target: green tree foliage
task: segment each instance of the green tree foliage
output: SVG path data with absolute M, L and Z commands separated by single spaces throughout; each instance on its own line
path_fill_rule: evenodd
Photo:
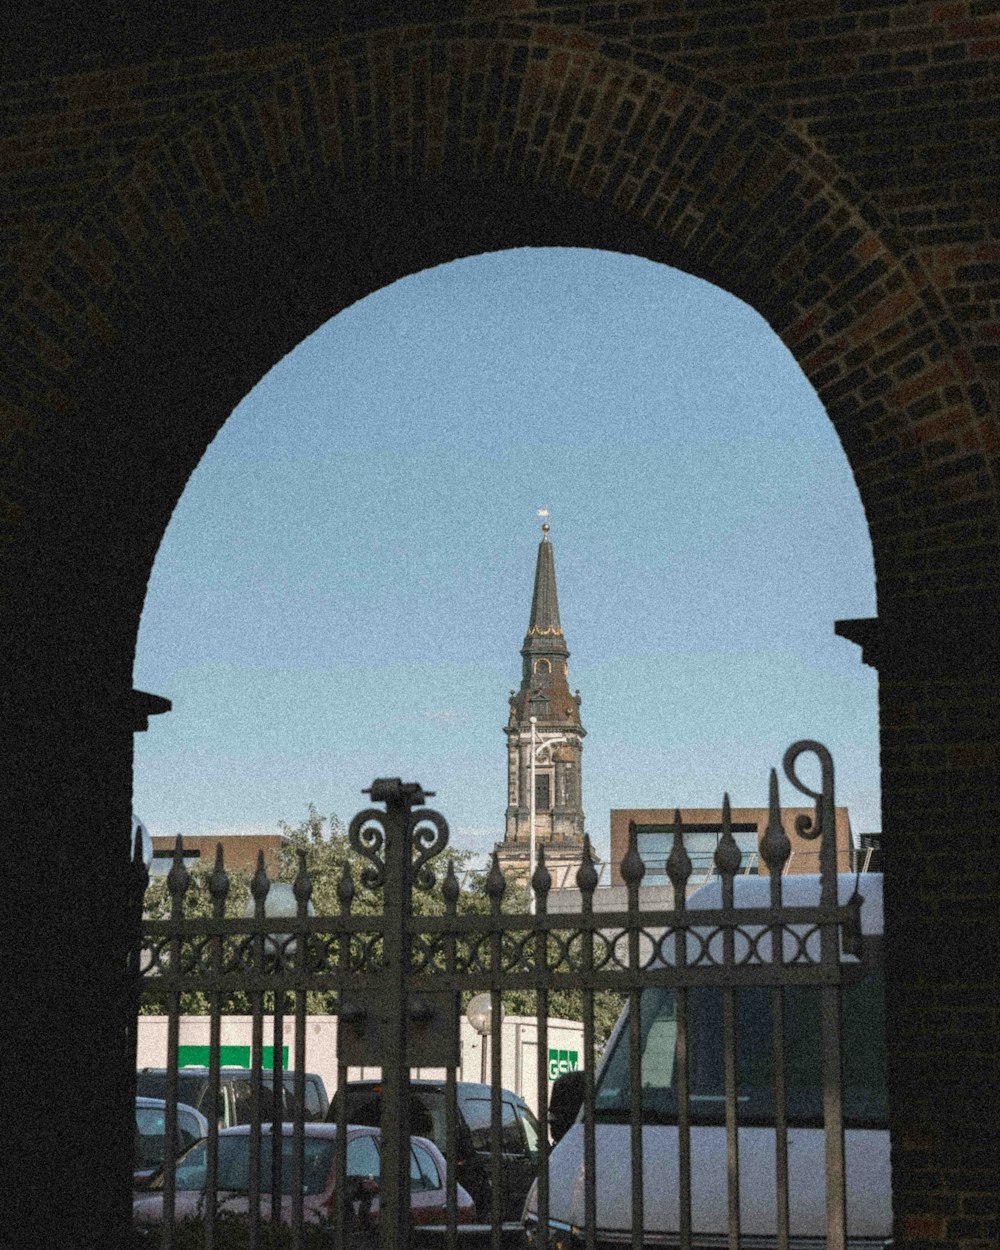
M 277 880 L 293 882 L 303 862 L 312 885 L 311 902 L 318 915 L 339 915 L 341 908 L 337 890 L 347 868 L 354 886 L 351 913 L 373 915 L 384 909 L 383 892 L 363 885 L 363 872 L 371 863 L 351 846 L 345 827 L 335 814 L 328 819 L 310 802 L 305 817 L 296 824 L 278 822 L 285 841 L 279 852 Z M 486 887 L 486 872 L 471 870 L 472 854 L 450 848 L 430 862 L 437 881 L 430 890 L 413 890 L 414 915 L 444 915 L 446 910 L 441 888 L 450 858 L 463 884 L 456 909 L 460 915 L 489 914 L 491 904 Z M 212 915 L 212 901 L 207 882 L 215 865 L 207 861 L 190 868 L 191 884 L 185 897 L 184 915 L 204 919 Z M 594 995 L 595 1046 L 602 1048 L 621 1009 L 622 996 L 600 991 Z M 229 872 L 230 886 L 224 910 L 227 917 L 242 917 L 250 892 L 251 873 L 237 870 Z M 579 991 L 551 991 L 548 1016 L 580 1021 L 583 1017 L 583 994 Z M 144 901 L 147 918 L 167 918 L 170 914 L 170 898 L 166 881 L 162 877 L 151 882 Z M 536 992 L 530 990 L 508 990 L 501 996 L 508 1015 L 535 1016 L 537 1008 Z M 501 912 L 513 915 L 528 912 L 528 891 L 523 885 L 509 881 L 501 900 Z M 311 991 L 306 995 L 309 1014 L 337 1014 L 337 997 L 334 992 Z M 199 993 L 183 995 L 181 1008 L 185 1013 L 206 1014 L 210 1008 L 207 997 Z M 248 1013 L 253 1009 L 248 994 L 231 995 L 222 1005 L 223 1013 Z M 164 996 L 146 990 L 140 1011 L 161 1014 L 167 1006 Z M 474 991 L 463 994 L 462 1009 Z

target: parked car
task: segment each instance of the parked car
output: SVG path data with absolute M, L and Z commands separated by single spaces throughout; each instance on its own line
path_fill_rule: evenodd
M 136 1133 L 133 1185 L 141 1185 L 149 1179 L 162 1164 L 166 1151 L 166 1103 L 163 1099 L 137 1096 L 135 1112 Z M 178 1154 L 195 1142 L 206 1136 L 208 1129 L 208 1121 L 197 1109 L 183 1103 L 177 1103 L 177 1118 L 176 1150 Z
M 863 956 L 857 978 L 849 978 L 843 992 L 843 1082 L 849 1232 L 852 1247 L 882 1247 L 891 1239 L 891 1194 L 885 1072 L 882 875 L 862 874 L 860 881 Z M 776 1244 L 775 1152 L 771 989 L 756 985 L 736 990 L 738 1133 L 742 1218 L 741 1235 L 763 1249 Z M 816 990 L 789 986 L 784 990 L 790 1215 L 793 1241 L 822 1245 L 827 1231 L 819 1005 Z M 727 1147 L 723 1091 L 722 996 L 718 989 L 699 987 L 687 992 L 693 1244 L 725 1245 L 728 1228 Z M 644 1245 L 676 1245 L 679 1224 L 677 1102 L 675 1052 L 677 1036 L 676 993 L 669 987 L 643 989 L 641 1000 Z M 632 1224 L 628 1007 L 620 1015 L 595 1076 L 596 1226 L 601 1244 L 629 1244 Z M 554 1148 L 550 1158 L 549 1237 L 543 1242 L 537 1224 L 537 1184 L 530 1189 L 523 1213 L 529 1244 L 539 1250 L 576 1250 L 586 1244 L 582 1107 L 574 1124 Z M 736 907 L 769 907 L 769 879 L 747 876 L 735 880 Z M 819 877 L 785 876 L 783 897 L 788 905 L 815 905 L 819 899 Z M 691 895 L 688 909 L 722 906 L 717 880 Z M 856 877 L 845 874 L 837 879 L 841 903 L 852 894 Z
M 458 1182 L 471 1194 L 482 1221 L 491 1219 L 491 1087 L 483 1083 L 457 1082 L 456 1175 Z M 537 1173 L 539 1126 L 525 1100 L 508 1089 L 501 1089 L 501 1141 L 502 1159 L 501 1220 L 506 1224 L 518 1225 L 525 1197 Z M 446 1085 L 443 1081 L 417 1080 L 411 1081 L 410 1130 L 431 1139 L 442 1152 L 446 1147 Z M 377 1126 L 381 1123 L 381 1084 L 378 1080 L 347 1083 L 347 1118 L 350 1123 Z M 337 1122 L 339 1090 L 328 1112 L 327 1120 Z
M 220 1069 L 220 1101 L 218 1121 L 220 1128 L 249 1123 L 252 1072 L 250 1068 L 224 1067 Z M 208 1109 L 209 1071 L 208 1067 L 185 1067 L 177 1071 L 177 1087 L 179 1100 L 206 1114 Z M 324 1082 L 318 1074 L 305 1073 L 304 1119 L 308 1122 L 323 1121 L 329 1106 L 329 1100 Z M 159 1098 L 165 1098 L 167 1072 L 166 1068 L 144 1068 L 137 1071 L 137 1094 Z M 284 1090 L 280 1113 L 282 1120 L 293 1120 L 295 1116 L 295 1072 L 283 1071 Z M 269 1121 L 275 1118 L 272 1071 L 265 1069 L 262 1073 L 262 1090 L 261 1121 Z
M 311 1123 L 304 1125 L 303 1216 L 306 1223 L 322 1223 L 335 1213 L 335 1167 L 336 1125 Z M 379 1216 L 380 1140 L 379 1130 L 366 1126 L 350 1126 L 347 1131 L 347 1175 L 354 1215 L 359 1222 L 377 1226 Z M 446 1163 L 439 1149 L 426 1138 L 411 1136 L 411 1221 L 416 1225 L 442 1225 L 446 1215 Z M 217 1164 L 219 1211 L 233 1216 L 249 1213 L 250 1128 L 243 1125 L 219 1131 Z M 207 1165 L 207 1142 L 202 1141 L 189 1148 L 177 1161 L 175 1172 L 175 1215 L 177 1220 L 202 1214 Z M 162 1222 L 164 1173 L 160 1171 L 143 1194 L 134 1197 L 133 1221 L 139 1229 Z M 282 1222 L 291 1222 L 293 1124 L 280 1125 L 282 1149 Z M 270 1186 L 274 1125 L 262 1126 L 260 1165 L 261 1218 L 271 1218 Z M 457 1186 L 457 1223 L 475 1223 L 476 1209 L 466 1189 Z

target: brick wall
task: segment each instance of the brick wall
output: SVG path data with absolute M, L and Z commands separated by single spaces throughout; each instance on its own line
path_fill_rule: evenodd
M 810 3 L 705 4 L 681 3 L 572 4 L 474 3 L 454 6 L 479 20 L 467 30 L 487 39 L 497 36 L 500 18 L 513 18 L 523 28 L 559 27 L 576 42 L 647 71 L 659 72 L 666 61 L 742 94 L 835 158 L 842 172 L 918 254 L 966 339 L 980 377 L 996 381 L 1000 350 L 996 305 L 1000 269 L 1000 241 L 992 227 L 1000 184 L 1000 136 L 995 109 L 1000 19 L 991 1 L 814 0 Z M 62 20 L 48 29 L 28 5 L 17 55 L 4 75 L 1 164 L 9 179 L 3 239 L 24 246 L 72 212 L 85 194 L 149 137 L 219 100 L 252 75 L 265 77 L 310 55 L 310 43 L 395 21 L 399 6 L 299 4 L 294 18 L 265 27 L 241 5 L 216 3 L 194 23 L 185 22 L 181 5 L 154 24 L 127 6 L 80 32 L 81 45 L 67 38 Z M 421 30 L 446 38 L 459 29 L 427 25 Z M 417 19 L 422 6 L 411 2 L 406 11 Z
M 104 917 L 129 914 L 126 882 L 89 863 L 88 848 L 128 834 L 130 757 L 117 730 L 147 575 L 164 527 L 194 465 L 235 404 L 279 357 L 339 309 L 409 271 L 491 248 L 541 243 L 613 247 L 679 266 L 722 285 L 757 308 L 784 339 L 822 399 L 845 447 L 870 524 L 878 580 L 886 881 L 897 1235 L 903 1245 L 983 1245 L 996 1236 L 997 1146 L 982 1113 L 997 1085 L 996 867 L 1000 565 L 998 558 L 998 74 L 1000 23 L 993 4 L 828 0 L 776 3 L 495 4 L 409 5 L 412 26 L 394 26 L 398 5 L 300 1 L 288 15 L 222 0 L 210 5 L 90 6 L 77 17 L 38 6 L 11 11 L 0 93 L 0 227 L 6 337 L 0 352 L 0 539 L 8 689 L 0 712 L 10 773 L 3 830 L 14 848 L 24 827 L 60 828 L 59 861 L 74 868 L 40 877 L 34 858 L 17 850 L 7 868 L 10 899 L 26 899 L 26 927 L 41 896 L 54 922 L 38 939 L 57 967 L 77 948 L 79 899 L 93 889 Z M 71 977 L 75 1019 L 45 1007 L 51 1057 L 87 1024 L 95 1057 L 121 1051 L 122 989 L 109 970 L 104 993 L 85 996 Z M 23 1129 L 24 1202 L 56 1222 L 60 1212 L 31 1198 L 54 1122 L 82 1159 L 101 1155 L 92 1115 L 68 1120 L 57 1102 Z M 84 1180 L 65 1208 L 90 1211 L 95 1231 L 127 1218 L 127 1195 Z M 111 1098 L 126 1087 L 111 1069 L 93 1079 Z M 66 760 L 94 760 L 101 764 L 101 788 Z M 87 930 L 99 966 L 104 920 Z M 52 1222 L 40 1244 L 64 1244 L 66 1231 Z M 120 934 L 102 953 L 109 969 L 121 953 Z

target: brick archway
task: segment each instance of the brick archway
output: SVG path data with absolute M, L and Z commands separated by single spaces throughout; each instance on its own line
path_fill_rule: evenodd
M 4 413 L 10 452 L 3 486 L 6 569 L 21 589 L 7 619 L 17 674 L 5 712 L 23 761 L 8 796 L 12 813 L 75 814 L 60 830 L 43 893 L 60 916 L 45 939 L 62 960 L 53 1037 L 66 1036 L 69 1008 L 93 1025 L 85 1050 L 109 1099 L 128 1062 L 118 1026 L 127 1005 L 115 968 L 124 947 L 125 865 L 108 870 L 88 854 L 120 844 L 127 824 L 132 716 L 127 690 L 146 578 L 168 518 L 203 450 L 241 397 L 277 359 L 336 311 L 405 273 L 464 255 L 515 245 L 569 244 L 632 251 L 714 281 L 757 308 L 784 339 L 821 397 L 846 449 L 870 525 L 878 580 L 880 624 L 855 631 L 880 669 L 886 828 L 909 838 L 886 849 L 894 978 L 897 1218 L 924 1217 L 914 1177 L 947 1143 L 930 1121 L 927 1081 L 967 1109 L 969 1067 L 946 1079 L 938 1069 L 950 1042 L 920 1022 L 930 976 L 938 1010 L 971 1010 L 990 961 L 989 906 L 1000 894 L 985 868 L 997 746 L 988 724 L 995 697 L 998 612 L 996 429 L 968 358 L 927 273 L 839 167 L 800 131 L 756 110 L 741 93 L 624 47 L 616 54 L 578 30 L 463 24 L 442 35 L 425 28 L 378 32 L 346 42 L 292 45 L 197 117 L 152 136 L 93 194 L 71 224 L 22 257 L 10 289 L 18 331 Z M 968 851 L 955 907 L 942 902 L 941 829 Z M 115 1193 L 93 1211 L 95 1229 L 125 1218 L 125 1196 Z M 13 873 L 37 907 L 36 865 L 22 854 Z M 66 873 L 93 899 L 90 909 L 67 911 Z M 88 970 L 105 995 L 97 1006 L 75 988 Z M 63 957 L 67 946 L 102 953 L 106 967 Z M 995 1058 L 975 1052 L 977 1080 L 995 1069 Z
M 669 62 L 641 69 L 598 51 L 598 40 L 543 27 L 477 39 L 474 24 L 446 40 L 403 29 L 355 41 L 348 57 L 337 43 L 311 46 L 201 117 L 151 141 L 95 195 L 74 224 L 27 262 L 15 287 L 16 327 L 31 353 L 16 362 L 25 393 L 4 405 L 7 427 L 29 447 L 39 431 L 58 433 L 101 396 L 93 381 L 99 359 L 113 395 L 128 374 L 121 359 L 160 332 L 192 335 L 161 393 L 183 390 L 192 348 L 240 358 L 234 385 L 205 405 L 195 456 L 234 403 L 280 355 L 345 305 L 413 269 L 485 250 L 530 242 L 609 246 L 663 260 L 728 289 L 761 312 L 789 347 L 821 397 L 842 440 L 869 519 L 881 596 L 895 599 L 955 585 L 927 562 L 925 552 L 952 545 L 964 512 L 995 516 L 996 483 L 987 455 L 997 448 L 985 396 L 928 274 L 831 159 L 734 93 Z M 995 548 L 994 534 L 966 534 L 965 550 Z M 16 513 L 24 501 L 15 477 L 5 494 Z M 172 442 L 186 420 L 176 416 L 165 437 Z

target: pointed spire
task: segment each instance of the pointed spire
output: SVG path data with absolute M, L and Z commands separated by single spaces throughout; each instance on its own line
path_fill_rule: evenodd
M 355 889 L 349 861 L 345 861 L 340 879 L 337 884 L 336 891 L 341 911 L 344 916 L 350 912 L 355 894 Z
M 547 902 L 547 898 L 552 886 L 552 877 L 545 863 L 545 849 L 543 844 L 538 847 L 538 855 L 537 864 L 533 875 L 530 884 L 535 896 L 539 911 L 544 912 Z
M 645 864 L 638 852 L 637 833 L 636 821 L 630 821 L 628 829 L 628 849 L 620 865 L 620 870 L 623 880 L 628 888 L 630 900 L 633 893 L 638 890 L 646 870 Z
M 682 911 L 686 902 L 686 884 L 692 872 L 692 864 L 683 840 L 683 829 L 679 809 L 675 809 L 674 816 L 672 846 L 666 864 L 666 873 L 673 887 L 675 908 Z
M 594 856 L 589 836 L 585 834 L 580 866 L 576 874 L 576 884 L 581 893 L 585 909 L 592 900 L 593 894 L 597 886 L 599 878 L 593 863 Z
M 549 526 L 547 522 L 542 525 L 543 537 L 539 544 L 536 565 L 534 586 L 529 623 L 526 640 L 535 637 L 562 637 L 562 631 L 559 616 L 553 550 L 548 538 Z
M 791 852 L 791 844 L 783 826 L 780 807 L 778 784 L 776 770 L 772 768 L 770 772 L 769 787 L 769 817 L 759 849 L 771 875 L 780 877 Z
M 725 793 L 723 798 L 721 835 L 714 856 L 715 867 L 722 878 L 731 880 L 739 870 L 741 863 L 741 854 L 737 843 L 732 833 L 731 811 L 729 795 Z
M 506 888 L 506 881 L 499 862 L 497 849 L 495 847 L 491 857 L 491 866 L 485 881 L 485 887 L 487 895 L 495 909 L 499 910 L 501 900 Z
M 460 887 L 455 871 L 453 858 L 449 858 L 447 872 L 442 887 L 442 894 L 448 915 L 454 915 L 460 894 Z
M 306 852 L 302 847 L 297 850 L 298 866 L 298 873 L 293 883 L 293 892 L 297 905 L 297 914 L 301 917 L 306 914 L 313 888 L 312 882 L 306 866 Z
M 182 915 L 184 897 L 190 883 L 190 876 L 183 861 L 183 842 L 181 834 L 176 834 L 172 865 L 167 877 L 167 885 L 172 903 L 171 919 L 177 919 Z
M 264 916 L 265 900 L 270 888 L 270 883 L 266 868 L 263 849 L 259 849 L 256 864 L 256 868 L 250 884 L 250 892 L 255 904 L 255 916 Z
M 225 901 L 230 889 L 230 880 L 224 866 L 224 854 L 222 842 L 217 842 L 213 869 L 208 882 L 210 894 L 213 900 L 213 912 L 216 918 L 222 918 Z
M 562 727 L 570 724 L 579 729 L 579 705 L 570 693 L 567 682 L 569 653 L 560 622 L 553 553 L 546 523 L 543 527 L 543 536 L 538 548 L 529 624 L 521 650 L 523 659 L 521 688 L 511 701 L 511 724 L 525 723 L 534 714 L 540 723 L 552 722 Z

